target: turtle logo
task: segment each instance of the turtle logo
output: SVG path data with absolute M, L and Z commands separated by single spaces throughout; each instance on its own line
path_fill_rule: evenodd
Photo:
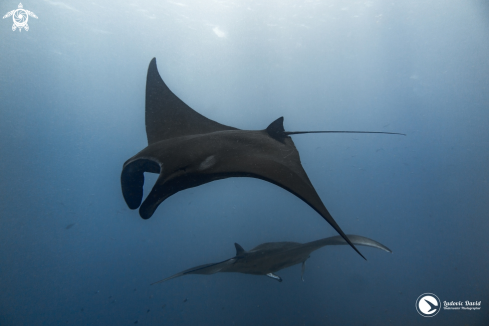
M 23 27 L 27 32 L 29 29 L 29 27 L 27 23 L 28 21 L 28 16 L 30 16 L 37 19 L 38 18 L 33 12 L 23 9 L 23 5 L 19 2 L 18 9 L 10 11 L 5 16 L 4 14 L 3 19 L 7 18 L 8 17 L 13 16 L 13 20 L 12 31 L 14 31 L 18 28 L 20 33 Z

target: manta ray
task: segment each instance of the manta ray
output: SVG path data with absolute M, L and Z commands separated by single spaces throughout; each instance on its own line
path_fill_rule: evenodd
M 270 182 L 290 192 L 301 199 L 322 216 L 350 245 L 359 254 L 365 258 L 348 239 L 326 208 L 314 188 L 302 166 L 299 155 L 290 135 L 309 133 L 332 133 L 336 132 L 397 134 L 384 132 L 324 131 L 312 131 L 286 132 L 283 126 L 283 117 L 278 118 L 263 130 L 242 130 L 221 124 L 205 117 L 193 110 L 175 95 L 163 81 L 157 70 L 156 60 L 154 57 L 149 65 L 146 86 L 145 120 L 148 146 L 124 163 L 121 178 L 122 193 L 129 209 L 139 209 L 140 216 L 144 219 L 149 219 L 163 201 L 177 192 L 218 180 L 233 177 L 251 177 Z M 151 191 L 142 204 L 144 177 L 144 172 L 160 174 Z
M 305 263 L 312 252 L 328 245 L 344 245 L 348 244 L 340 235 L 310 242 L 303 244 L 295 242 L 274 242 L 262 244 L 254 248 L 249 251 L 245 251 L 239 244 L 235 243 L 236 251 L 236 256 L 221 262 L 202 265 L 191 268 L 159 281 L 151 284 L 161 283 L 177 277 L 189 274 L 202 274 L 206 275 L 213 274 L 220 272 L 236 272 L 257 275 L 264 275 L 282 282 L 282 278 L 274 274 L 280 270 L 297 264 L 302 263 L 302 268 L 301 277 L 304 282 Z M 368 238 L 356 235 L 346 235 L 352 244 L 377 248 L 385 251 L 391 253 L 391 250 L 378 242 Z

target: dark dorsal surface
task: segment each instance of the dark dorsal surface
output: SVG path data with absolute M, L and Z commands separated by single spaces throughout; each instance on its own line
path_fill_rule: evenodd
M 260 251 L 277 251 L 291 249 L 296 248 L 302 245 L 301 243 L 293 242 L 272 242 L 268 243 L 264 243 L 255 247 L 249 251 L 250 253 Z
M 147 76 L 146 95 L 146 112 L 145 119 L 148 144 L 154 143 L 166 139 L 174 138 L 187 135 L 202 134 L 218 131 L 229 130 L 237 130 L 237 128 L 226 126 L 209 119 L 196 112 L 181 100 L 169 89 L 160 76 L 158 72 L 155 58 L 153 58 L 150 63 Z

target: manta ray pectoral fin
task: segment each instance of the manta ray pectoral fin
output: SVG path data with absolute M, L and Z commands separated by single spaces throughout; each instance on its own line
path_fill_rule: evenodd
M 334 236 L 310 242 L 302 245 L 301 249 L 304 253 L 308 251 L 310 253 L 316 250 L 325 246 L 332 245 L 346 245 L 350 244 L 346 242 L 345 239 L 340 236 Z M 382 244 L 374 240 L 364 237 L 356 235 L 347 235 L 347 237 L 354 245 L 359 246 L 363 246 L 376 248 L 391 253 L 393 252 L 388 248 Z
M 144 176 L 144 172 L 160 173 L 161 169 L 160 165 L 156 162 L 150 159 L 145 158 L 141 158 L 124 164 L 123 170 L 121 174 L 121 186 L 124 198 L 127 204 L 130 209 L 137 209 L 140 205 L 142 200 L 143 194 Z
M 362 258 L 366 259 L 349 240 L 324 205 L 309 179 L 301 163 L 300 157 L 292 139 L 283 132 L 283 118 L 278 118 L 264 131 L 272 138 L 282 143 L 275 146 L 270 147 L 267 153 L 268 157 L 258 164 L 246 164 L 246 162 L 239 166 L 241 172 L 247 172 L 255 177 L 272 183 L 285 189 L 301 199 L 310 206 L 324 218 L 345 240 Z M 237 162 L 238 166 L 242 162 Z
M 164 282 L 169 280 L 175 278 L 185 275 L 192 274 L 199 274 L 208 275 L 217 273 L 224 269 L 228 266 L 233 264 L 236 260 L 236 258 L 232 258 L 221 262 L 201 265 L 186 270 L 164 279 L 150 284 L 152 285 Z
M 158 71 L 155 57 L 150 62 L 148 69 L 146 88 L 145 121 L 148 144 L 167 139 L 189 135 L 204 134 L 217 131 L 230 130 L 237 130 L 237 128 L 223 125 L 205 117 L 192 109 L 172 92 L 162 79 Z
M 269 273 L 265 275 L 280 282 L 282 282 L 282 278 L 272 273 Z

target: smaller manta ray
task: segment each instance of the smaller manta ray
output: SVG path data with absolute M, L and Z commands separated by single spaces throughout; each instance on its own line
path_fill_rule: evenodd
M 303 244 L 295 242 L 274 242 L 262 244 L 254 248 L 249 251 L 245 251 L 239 244 L 235 243 L 236 251 L 236 256 L 221 262 L 202 265 L 191 268 L 159 281 L 151 284 L 151 285 L 164 282 L 174 278 L 189 274 L 202 274 L 207 275 L 222 272 L 236 272 L 257 275 L 265 275 L 282 283 L 282 278 L 274 274 L 276 272 L 280 270 L 297 264 L 302 263 L 302 268 L 301 277 L 304 282 L 303 276 L 305 269 L 305 262 L 309 258 L 311 253 L 316 250 L 328 245 L 346 245 L 348 244 L 340 235 L 310 242 Z M 378 242 L 368 238 L 356 235 L 347 235 L 348 239 L 355 245 L 373 247 L 391 253 L 391 250 Z

